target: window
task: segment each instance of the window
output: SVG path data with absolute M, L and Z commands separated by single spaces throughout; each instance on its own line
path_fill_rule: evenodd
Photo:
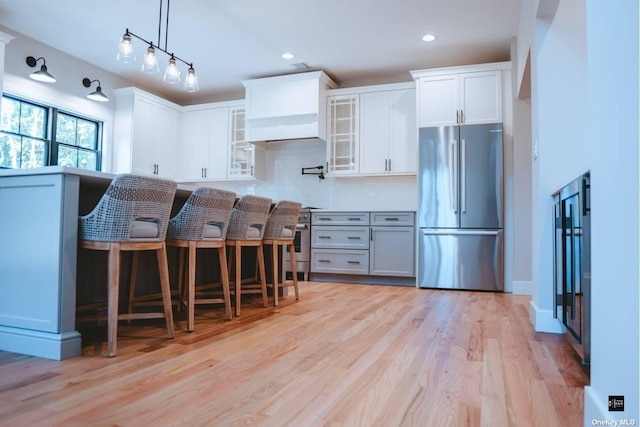
M 0 168 L 32 168 L 50 165 L 56 165 L 95 170 L 100 170 L 102 123 L 97 121 L 67 113 L 55 108 L 39 105 L 13 97 L 3 96 L 0 125 Z

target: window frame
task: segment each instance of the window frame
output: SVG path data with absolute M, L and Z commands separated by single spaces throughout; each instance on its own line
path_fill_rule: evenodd
M 58 165 L 60 147 L 68 147 L 79 151 L 96 153 L 96 162 L 95 169 L 85 169 L 87 170 L 102 171 L 102 164 L 104 129 L 104 121 L 90 117 L 81 115 L 64 109 L 48 105 L 7 93 L 3 93 L 1 98 L 7 98 L 19 102 L 21 106 L 25 104 L 31 105 L 45 110 L 44 138 L 33 137 L 25 134 L 8 131 L 0 131 L 4 134 L 43 141 L 45 149 L 44 158 L 44 166 L 54 166 Z M 92 149 L 57 141 L 57 134 L 58 118 L 59 114 L 71 117 L 77 120 L 87 121 L 96 125 L 95 148 Z M 0 169 L 11 169 L 6 167 L 0 166 Z

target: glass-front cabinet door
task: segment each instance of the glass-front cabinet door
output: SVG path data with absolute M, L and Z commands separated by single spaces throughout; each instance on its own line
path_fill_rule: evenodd
M 254 176 L 254 144 L 245 141 L 245 108 L 230 108 L 230 119 L 231 123 L 230 130 L 230 159 L 228 175 L 229 178 L 250 178 Z
M 330 96 L 327 100 L 328 115 L 327 122 L 328 129 L 327 136 L 327 140 L 328 154 L 327 152 L 328 173 L 338 175 L 357 174 L 359 167 L 358 109 L 359 103 L 359 97 L 357 94 L 349 95 Z

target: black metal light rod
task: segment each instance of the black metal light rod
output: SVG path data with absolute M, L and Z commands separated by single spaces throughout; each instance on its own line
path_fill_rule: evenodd
M 180 61 L 181 62 L 190 67 L 193 68 L 193 63 L 188 62 L 182 59 L 170 52 L 169 52 L 161 47 L 156 45 L 151 41 L 149 41 L 143 38 L 132 32 L 127 28 L 126 31 L 125 35 L 129 35 L 134 37 L 147 44 L 154 48 L 159 50 L 170 56 L 170 57 Z

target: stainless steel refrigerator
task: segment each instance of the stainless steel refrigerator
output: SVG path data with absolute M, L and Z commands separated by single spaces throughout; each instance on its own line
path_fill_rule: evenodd
M 503 254 L 503 142 L 501 124 L 470 125 L 426 128 L 419 129 L 419 195 L 418 218 L 419 233 L 418 240 L 418 283 L 419 287 L 499 291 L 504 291 Z

